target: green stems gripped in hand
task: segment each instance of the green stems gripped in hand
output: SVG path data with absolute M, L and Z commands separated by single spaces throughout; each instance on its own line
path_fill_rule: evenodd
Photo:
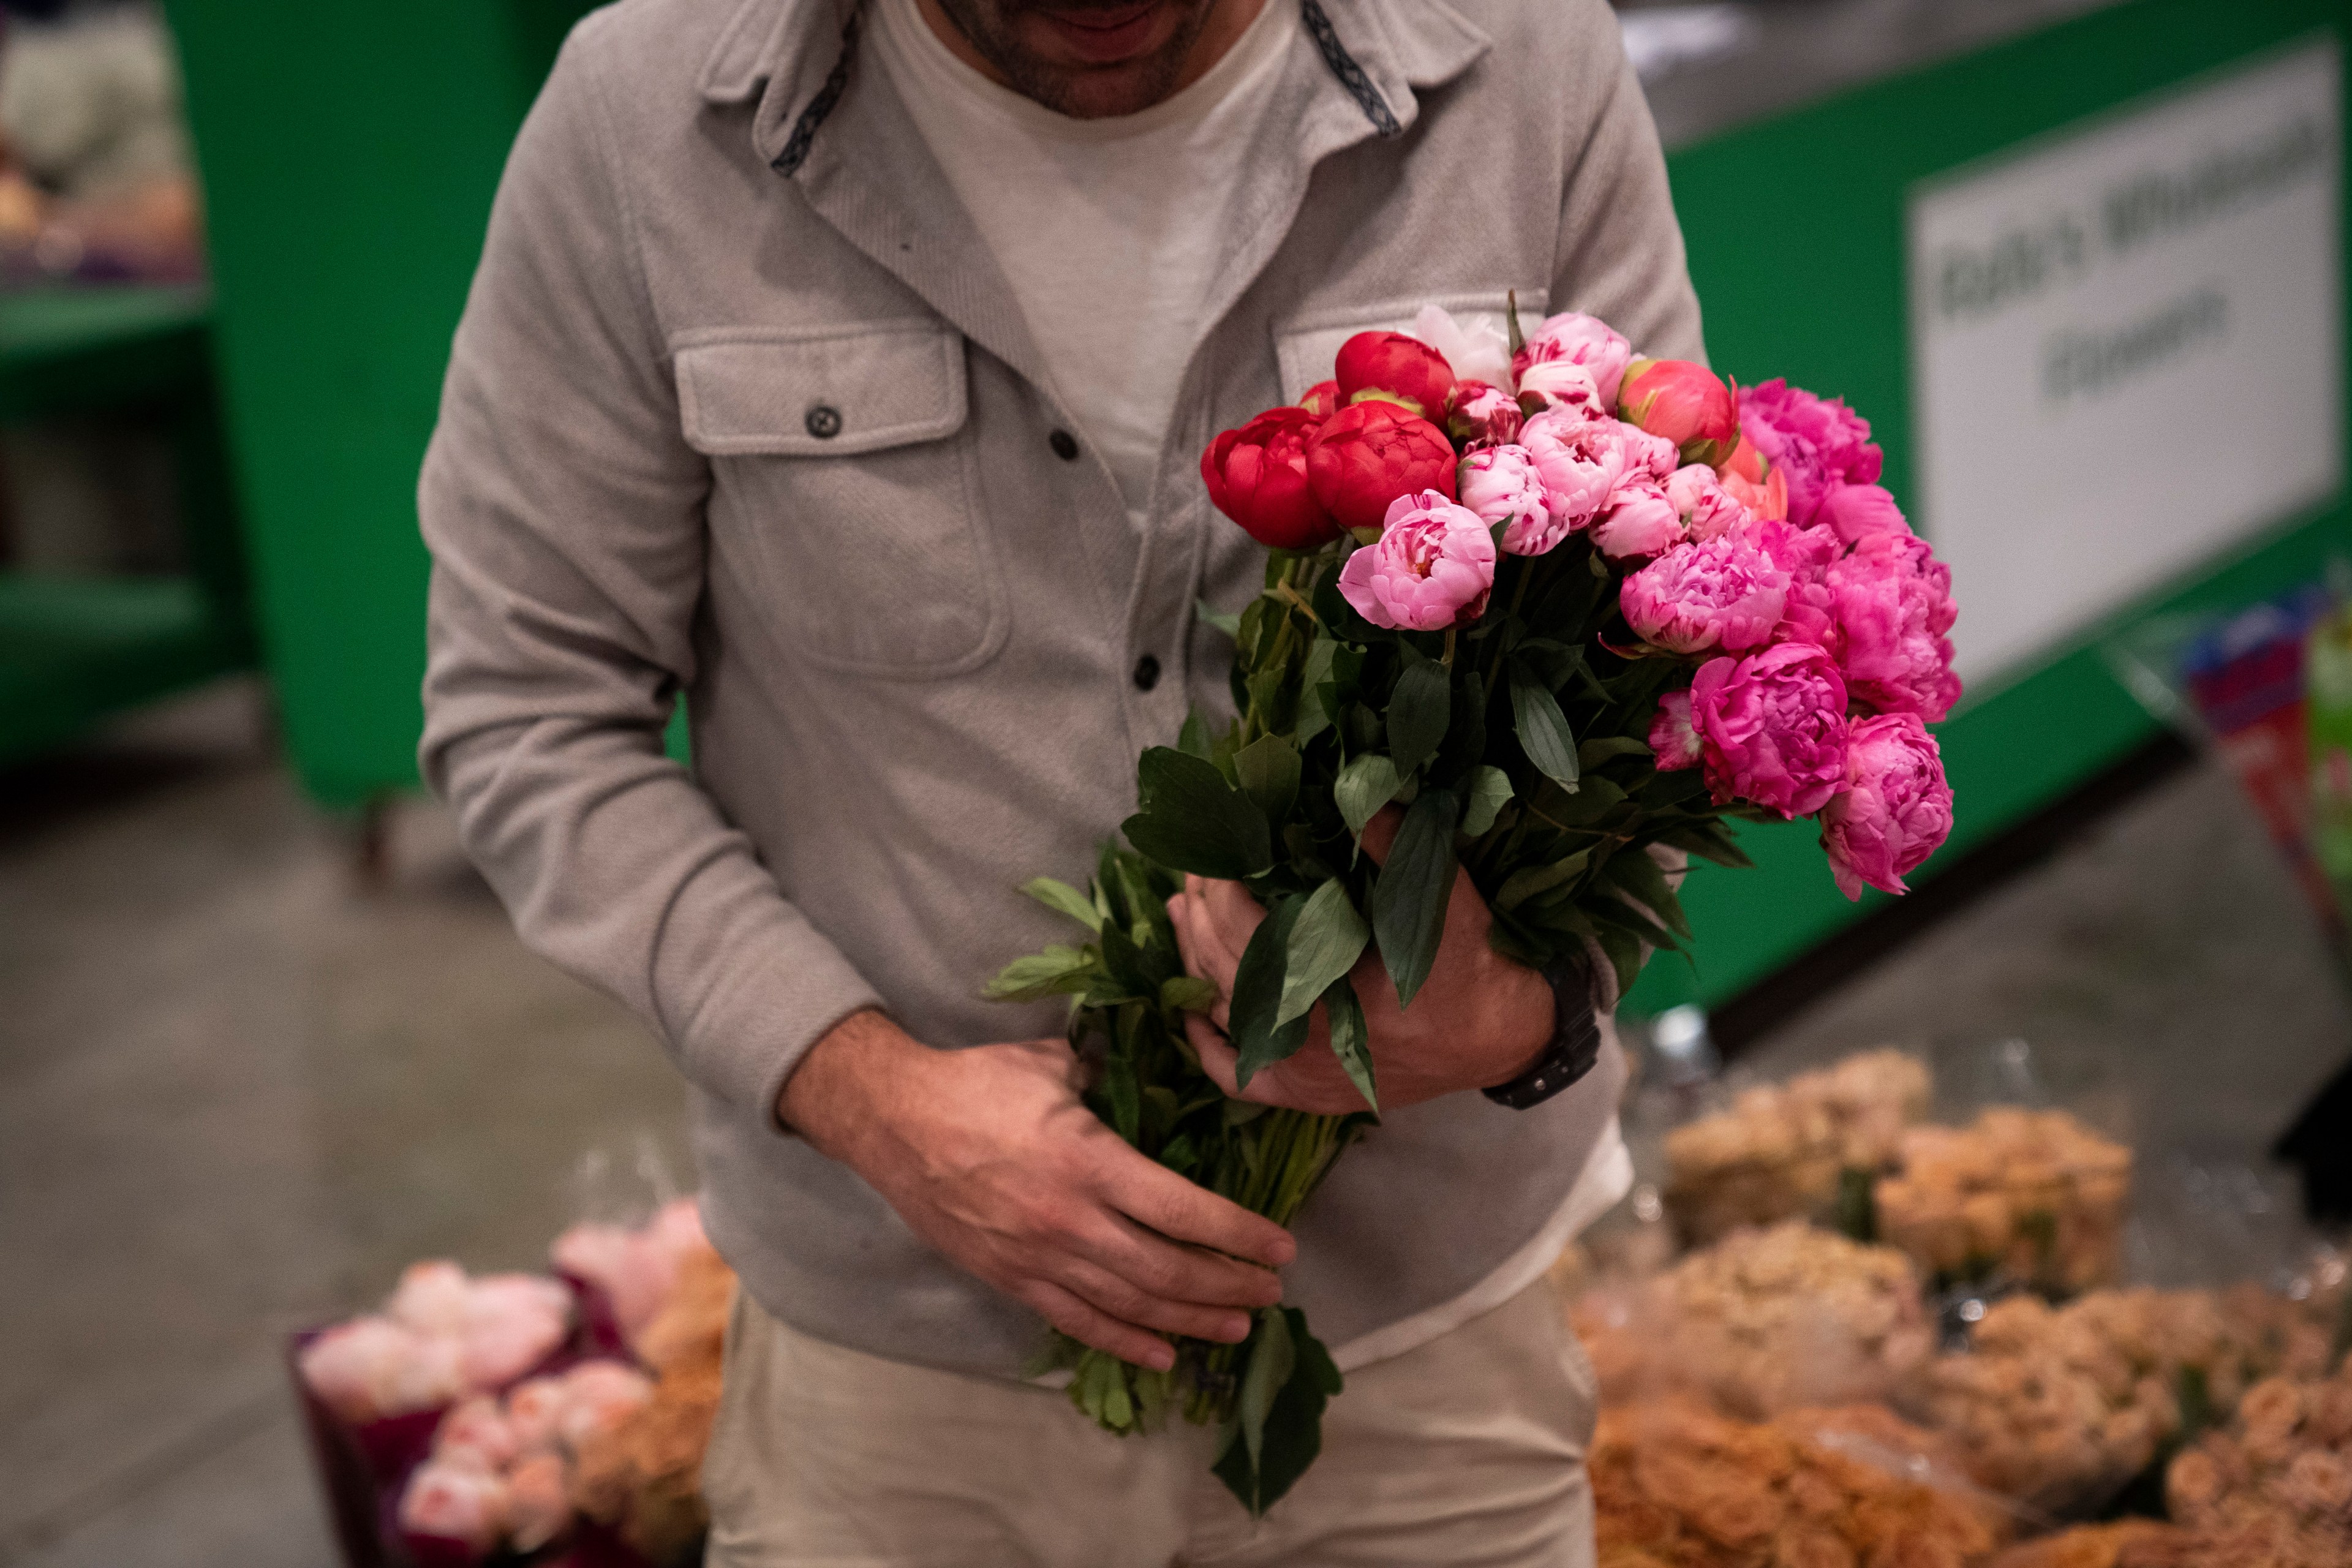
M 787 1080 L 778 1106 L 782 1121 L 873 1185 L 913 1230 L 962 1268 L 1028 1305 L 1069 1337 L 1140 1366 L 1167 1370 L 1175 1364 L 1170 1333 L 1231 1344 L 1250 1333 L 1253 1311 L 1281 1300 L 1277 1269 L 1295 1257 L 1296 1245 L 1283 1227 L 1187 1180 L 1139 1152 L 1080 1100 L 1076 1058 L 1066 1039 L 1032 1040 L 948 1051 L 923 1047 L 877 1013 L 858 1013 L 820 1039 Z

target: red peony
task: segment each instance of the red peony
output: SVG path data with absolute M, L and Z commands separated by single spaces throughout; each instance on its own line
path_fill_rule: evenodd
M 1266 410 L 1239 428 L 1220 434 L 1202 456 L 1202 469 L 1213 505 L 1257 541 L 1274 549 L 1307 551 L 1336 538 L 1340 526 L 1317 500 L 1308 479 L 1307 447 L 1322 422 L 1306 409 L 1286 406 Z
M 1392 400 L 1424 418 L 1443 418 L 1448 395 L 1456 379 L 1454 371 L 1443 355 L 1417 339 L 1394 331 L 1368 331 L 1355 334 L 1340 347 L 1335 361 L 1335 376 L 1341 403 L 1350 404 L 1368 395 Z
M 1401 496 L 1433 489 L 1450 500 L 1456 497 L 1456 455 L 1444 433 L 1433 425 L 1388 400 L 1373 399 L 1346 406 L 1316 431 L 1307 444 L 1306 467 L 1314 499 L 1343 528 L 1378 532 L 1390 504 Z

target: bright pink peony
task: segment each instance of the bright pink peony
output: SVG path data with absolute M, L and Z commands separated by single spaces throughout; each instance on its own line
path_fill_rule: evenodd
M 1736 654 L 1768 642 L 1785 610 L 1790 584 L 1789 573 L 1744 529 L 1673 551 L 1626 576 L 1621 589 L 1620 606 L 1633 630 L 1644 641 L 1676 653 L 1692 654 L 1718 648 Z
M 1543 396 L 1547 406 L 1559 400 L 1548 391 L 1553 386 L 1572 387 L 1579 383 L 1541 367 L 1564 364 L 1581 368 L 1600 410 L 1612 413 L 1616 407 L 1624 371 L 1634 355 L 1627 340 L 1595 317 L 1577 312 L 1565 312 L 1549 317 L 1528 338 L 1513 361 L 1513 372 L 1522 396 L 1533 391 Z
M 1687 689 L 1663 693 L 1646 742 L 1654 755 L 1656 768 L 1661 771 L 1675 771 L 1697 765 L 1702 758 L 1702 743 L 1693 725 L 1691 695 Z
M 1813 519 L 1813 525 L 1831 531 L 1843 542 L 1850 545 L 1875 533 L 1906 534 L 1911 531 L 1890 493 L 1878 485 L 1838 485 L 1828 491 Z
M 1355 333 L 1341 345 L 1335 359 L 1334 376 L 1343 405 L 1374 396 L 1392 400 L 1425 419 L 1442 419 L 1447 396 L 1457 376 L 1442 353 L 1427 344 L 1404 333 L 1381 331 Z
M 1542 481 L 1533 458 L 1523 446 L 1503 445 L 1475 450 L 1462 461 L 1458 478 L 1459 502 L 1490 525 L 1508 524 L 1501 542 L 1505 553 L 1534 556 L 1547 552 L 1565 536 L 1565 529 L 1554 525 Z
M 1927 722 L 1940 721 L 1958 698 L 1961 684 L 1951 670 L 1952 647 L 1947 636 L 1958 613 L 1950 596 L 1949 569 L 1936 560 L 1927 542 L 1908 533 L 1865 536 L 1850 553 L 1829 566 L 1824 576 L 1830 610 L 1836 626 L 1837 651 L 1855 700 L 1877 712 L 1913 712 Z
M 1869 425 L 1838 400 L 1824 400 L 1777 378 L 1748 390 L 1741 405 L 1741 428 L 1775 469 L 1786 475 L 1789 519 L 1803 526 L 1813 522 L 1824 499 L 1838 485 L 1869 485 L 1878 479 L 1882 464 L 1881 448 L 1868 441 Z
M 1609 558 L 1617 562 L 1658 556 L 1686 539 L 1686 530 L 1661 484 L 1645 473 L 1622 483 L 1612 493 L 1607 509 L 1593 521 L 1591 531 L 1595 545 Z
M 1349 604 L 1372 623 L 1391 629 L 1439 630 L 1473 620 L 1484 610 L 1494 582 L 1496 557 L 1487 523 L 1442 492 L 1429 490 L 1399 498 L 1388 510 L 1378 541 L 1349 554 L 1339 577 L 1339 589 Z
M 1220 433 L 1202 455 L 1202 471 L 1213 505 L 1262 544 L 1277 549 L 1303 552 L 1336 539 L 1339 527 L 1316 498 L 1308 482 L 1306 455 L 1307 442 L 1324 422 L 1309 410 L 1286 406 L 1266 410 L 1239 428 Z
M 1717 804 L 1744 801 L 1788 817 L 1814 814 L 1845 785 L 1848 727 L 1845 685 L 1828 653 L 1810 644 L 1780 644 L 1745 658 L 1717 658 L 1699 668 L 1690 691 L 1692 725 L 1700 738 L 1706 781 Z
M 1944 842 L 1951 828 L 1953 796 L 1945 776 L 1937 742 L 1916 714 L 1906 712 L 1864 719 L 1851 725 L 1845 774 L 1848 787 L 1822 810 L 1822 841 L 1838 885 L 1849 899 L 1858 899 L 1864 884 L 1893 894 L 1907 891 L 1902 879 Z
M 1459 380 L 1449 395 L 1444 425 L 1450 437 L 1467 447 L 1499 445 L 1517 441 L 1525 418 L 1517 400 L 1500 388 L 1483 381 Z
M 1724 489 L 1714 468 L 1703 464 L 1692 464 L 1677 468 L 1667 479 L 1664 489 L 1691 540 L 1703 541 L 1713 539 L 1754 521 L 1754 514 Z
M 1315 432 L 1305 448 L 1307 477 L 1315 498 L 1343 528 L 1369 530 L 1379 527 L 1393 500 L 1433 489 L 1453 499 L 1457 456 L 1442 430 L 1393 403 L 1376 399 L 1344 406 Z
M 1643 359 L 1629 364 L 1620 393 L 1619 416 L 1675 444 L 1684 460 L 1711 465 L 1726 459 L 1739 442 L 1738 394 L 1731 385 L 1703 366 L 1691 362 Z

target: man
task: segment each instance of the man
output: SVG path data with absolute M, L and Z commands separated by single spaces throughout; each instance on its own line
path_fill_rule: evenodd
M 979 987 L 1004 961 L 1065 934 L 1013 889 L 1040 871 L 1078 879 L 1133 802 L 1133 760 L 1199 707 L 1220 712 L 1230 647 L 1193 610 L 1247 599 L 1263 557 L 1205 504 L 1197 456 L 1213 433 L 1318 381 L 1351 331 L 1409 322 L 1418 307 L 1594 310 L 1650 353 L 1696 358 L 1698 324 L 1654 131 L 1602 0 L 624 0 L 575 33 L 513 152 L 454 357 L 420 502 L 435 559 L 425 765 L 528 942 L 646 1016 L 688 1077 L 709 1229 L 743 1280 L 707 1483 L 714 1562 L 731 1564 L 1589 1563 L 1591 1377 L 1539 1284 L 1546 1265 L 1627 1179 L 1612 1117 L 1623 1066 L 1612 1047 L 1590 1074 L 1585 983 L 1497 959 L 1465 879 L 1433 976 L 1409 1015 L 1374 1009 L 1384 1124 L 1344 1162 L 1289 1235 L 1143 1160 L 1082 1109 L 1056 1010 L 986 1005 Z M 1348 1373 L 1316 1468 L 1258 1525 L 1206 1474 L 1215 1435 L 1187 1427 L 1121 1442 L 1018 1376 L 1049 1324 L 1143 1364 L 1168 1364 L 1168 1332 L 1236 1340 L 1277 1295 L 1304 1307 Z M 1195 969 L 1222 982 L 1255 914 L 1238 889 L 1201 884 L 1176 905 Z M 1346 1088 L 1309 1053 L 1252 1094 L 1322 1109 Z M 663 726 L 681 691 L 692 718 L 692 773 L 664 760 Z

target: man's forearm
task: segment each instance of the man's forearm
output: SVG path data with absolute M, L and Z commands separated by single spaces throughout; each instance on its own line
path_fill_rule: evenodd
M 926 1049 L 878 1010 L 868 1008 L 852 1014 L 825 1032 L 806 1052 L 784 1081 L 776 1107 L 779 1121 L 831 1158 L 853 1163 L 854 1145 L 859 1130 L 873 1128 L 896 1068 L 908 1052 Z

